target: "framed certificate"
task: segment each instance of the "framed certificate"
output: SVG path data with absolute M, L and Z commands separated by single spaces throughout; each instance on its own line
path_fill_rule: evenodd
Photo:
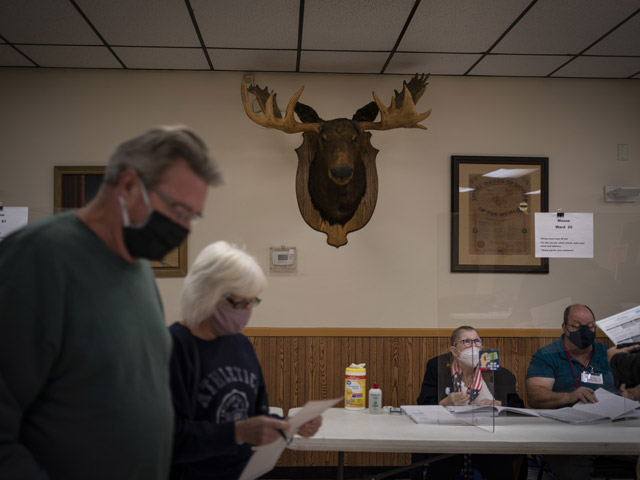
M 534 212 L 548 212 L 548 157 L 452 156 L 451 272 L 527 273 L 549 273 L 548 258 L 535 258 Z

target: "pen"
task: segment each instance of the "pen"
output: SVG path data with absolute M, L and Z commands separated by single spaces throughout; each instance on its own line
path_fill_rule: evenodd
M 284 430 L 278 429 L 277 430 L 285 441 L 288 446 L 291 443 L 292 439 L 289 439 L 283 431 Z

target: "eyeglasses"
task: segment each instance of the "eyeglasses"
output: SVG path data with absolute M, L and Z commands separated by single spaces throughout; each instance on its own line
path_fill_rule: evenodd
M 260 304 L 261 300 L 260 298 L 256 297 L 250 300 L 242 300 L 238 301 L 234 300 L 229 296 L 225 296 L 224 299 L 235 309 L 241 309 L 254 308 Z
M 571 332 L 575 332 L 579 330 L 584 327 L 587 327 L 590 331 L 595 332 L 596 330 L 596 325 L 569 325 L 567 322 L 566 326 L 570 333 Z
M 173 215 L 179 220 L 186 223 L 191 222 L 195 222 L 202 218 L 202 214 L 195 212 L 188 206 L 171 198 L 170 196 L 155 187 L 147 187 L 156 193 L 172 210 Z
M 473 339 L 462 339 L 457 342 L 462 344 L 466 347 L 470 347 L 474 344 L 476 347 L 480 347 L 483 345 L 483 341 L 480 337 Z

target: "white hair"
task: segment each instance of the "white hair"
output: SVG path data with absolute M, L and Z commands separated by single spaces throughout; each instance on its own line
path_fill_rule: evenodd
M 207 246 L 199 254 L 191 267 L 185 280 L 180 301 L 180 312 L 182 320 L 190 327 L 196 327 L 210 316 L 215 306 L 224 296 L 232 294 L 241 297 L 249 298 L 258 296 L 266 285 L 266 279 L 262 270 L 254 258 L 243 250 L 224 241 L 218 241 Z

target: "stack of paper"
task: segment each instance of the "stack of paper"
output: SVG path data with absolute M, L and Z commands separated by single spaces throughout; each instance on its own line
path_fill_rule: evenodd
M 568 407 L 552 410 L 538 410 L 541 416 L 547 417 L 557 420 L 574 424 L 583 424 L 605 422 L 625 418 L 637 418 L 640 414 L 634 410 L 640 407 L 640 402 L 627 399 L 611 393 L 606 390 L 600 388 L 594 392 L 599 401 L 595 403 L 578 403 L 572 407 Z

